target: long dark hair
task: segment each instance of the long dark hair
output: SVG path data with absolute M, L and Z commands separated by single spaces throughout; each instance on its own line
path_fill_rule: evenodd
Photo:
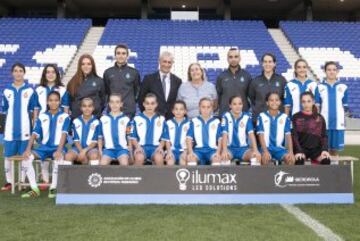
M 56 74 L 55 85 L 56 86 L 64 86 L 62 82 L 61 83 L 61 78 L 59 70 L 55 64 L 47 64 L 44 68 L 42 74 L 40 82 L 40 86 L 46 87 L 48 83 L 48 81 L 46 77 L 46 73 L 48 69 L 49 68 L 53 68 Z
M 92 56 L 88 54 L 85 54 L 80 57 L 78 62 L 77 71 L 70 81 L 69 82 L 67 86 L 67 89 L 71 96 L 74 97 L 79 87 L 83 82 L 85 78 L 85 76 L 81 69 L 82 63 L 84 59 L 89 59 L 92 65 L 92 68 L 91 75 L 98 76 L 96 70 L 95 62 L 93 57 Z
M 300 99 L 301 101 L 303 97 L 306 96 L 310 96 L 313 101 L 315 101 L 315 97 L 313 93 L 310 91 L 306 91 L 304 92 L 300 95 Z M 317 110 L 317 108 L 315 102 L 312 107 L 312 111 L 315 115 L 316 114 L 318 113 Z

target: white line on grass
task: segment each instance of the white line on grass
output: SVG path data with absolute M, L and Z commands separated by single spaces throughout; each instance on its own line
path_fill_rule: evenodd
M 309 215 L 304 212 L 300 209 L 299 208 L 292 205 L 281 205 L 284 209 L 296 217 L 298 220 L 311 229 L 320 237 L 327 241 L 343 241 L 343 240 L 340 236 L 336 234 L 330 229 L 321 223 L 317 220 L 313 218 Z

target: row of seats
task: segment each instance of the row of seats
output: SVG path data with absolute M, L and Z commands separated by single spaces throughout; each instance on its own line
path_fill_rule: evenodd
M 10 71 L 12 63 L 20 61 L 26 66 L 26 72 L 25 78 L 32 84 L 39 84 L 41 74 L 44 64 L 51 63 L 57 64 L 62 72 L 64 72 L 77 51 L 92 23 L 90 19 L 55 19 L 41 18 L 37 19 L 29 18 L 0 18 L 0 77 L 2 82 L 7 83 L 12 80 Z
M 175 62 L 172 71 L 186 81 L 187 79 L 187 69 L 190 63 L 195 62 L 200 62 L 206 70 L 207 76 L 210 81 L 214 82 L 218 74 L 228 66 L 226 58 L 227 51 L 231 47 L 238 47 L 241 49 L 242 59 L 241 66 L 245 68 L 254 76 L 261 74 L 261 67 L 259 61 L 262 55 L 266 52 L 272 52 L 277 55 L 279 64 L 277 69 L 281 73 L 285 73 L 290 66 L 288 62 L 283 55 L 269 34 L 263 22 L 259 21 L 217 21 L 213 20 L 195 21 L 146 20 L 110 19 L 107 24 L 102 37 L 94 53 L 94 57 L 98 57 L 97 62 L 100 75 L 108 67 L 113 64 L 113 59 L 107 57 L 114 55 L 112 46 L 120 42 L 127 43 L 134 54 L 130 61 L 140 72 L 142 76 L 155 71 L 158 67 L 158 59 L 159 53 L 165 50 L 172 52 L 175 57 Z M 214 69 L 220 69 L 215 72 Z

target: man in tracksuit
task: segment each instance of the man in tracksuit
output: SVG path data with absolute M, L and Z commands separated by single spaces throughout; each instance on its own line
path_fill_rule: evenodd
M 232 96 L 239 95 L 242 97 L 243 107 L 243 111 L 248 111 L 249 107 L 248 96 L 248 89 L 252 79 L 250 74 L 245 70 L 241 68 L 239 64 L 241 59 L 239 49 L 235 48 L 230 48 L 227 55 L 227 59 L 229 64 L 229 68 L 227 69 L 218 76 L 216 83 L 216 88 L 218 96 L 219 104 L 219 112 L 220 116 L 229 110 L 229 100 Z
M 115 49 L 115 54 L 116 62 L 114 66 L 107 69 L 104 73 L 103 77 L 105 85 L 105 91 L 107 96 L 113 93 L 119 94 L 122 96 L 123 106 L 123 113 L 131 117 L 135 116 L 136 110 L 136 101 L 140 88 L 140 75 L 138 71 L 134 68 L 130 67 L 127 63 L 129 55 L 129 50 L 127 46 L 123 44 L 118 44 Z

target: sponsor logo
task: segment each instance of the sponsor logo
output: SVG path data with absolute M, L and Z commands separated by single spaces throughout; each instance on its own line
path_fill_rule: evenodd
M 245 127 L 243 126 L 245 126 L 243 121 L 240 122 L 240 127 L 243 128 Z
M 215 191 L 213 192 L 222 191 L 237 191 L 237 179 L 236 181 L 237 173 L 202 173 L 198 170 L 194 170 L 190 171 L 187 169 L 183 168 L 176 171 L 176 177 L 179 184 L 179 190 L 184 191 L 188 190 L 191 191 Z
M 190 173 L 187 169 L 178 169 L 176 173 L 176 177 L 179 183 L 179 189 L 183 191 L 185 191 L 187 188 L 186 184 L 189 179 L 191 174 Z
M 88 179 L 88 183 L 91 187 L 96 188 L 100 186 L 101 186 L 101 185 L 103 181 L 102 176 L 98 173 L 91 173 L 93 174 L 89 175 Z
M 88 178 L 88 185 L 94 188 L 97 188 L 103 185 L 131 185 L 138 184 L 142 181 L 142 177 L 138 176 L 102 176 L 101 174 L 97 173 L 92 173 Z
M 289 173 L 282 171 L 278 171 L 274 176 L 274 182 L 275 186 L 280 188 L 291 187 L 315 187 L 320 186 L 320 178 L 316 176 L 298 176 L 292 175 Z

